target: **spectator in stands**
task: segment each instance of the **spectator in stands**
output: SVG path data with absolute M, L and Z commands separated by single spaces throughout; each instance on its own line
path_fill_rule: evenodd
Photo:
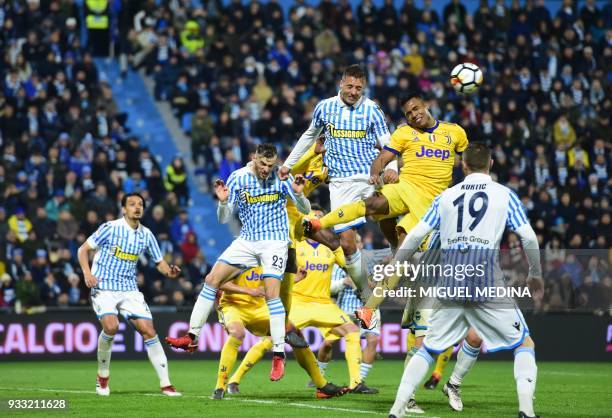
M 18 207 L 15 212 L 8 220 L 8 226 L 9 228 L 21 242 L 26 241 L 28 232 L 32 229 L 32 224 L 30 220 L 26 218 L 24 208 Z
M 181 265 L 185 264 L 190 263 L 192 259 L 196 256 L 199 251 L 199 247 L 195 233 L 191 232 L 188 232 L 185 239 L 181 245 L 181 252 L 183 257 Z
M 189 199 L 189 191 L 187 181 L 187 172 L 182 157 L 176 156 L 166 168 L 164 183 L 167 191 L 175 193 L 178 199 L 180 205 L 186 205 Z
M 337 76 L 347 64 L 360 63 L 366 67 L 368 96 L 378 101 L 392 129 L 405 119 L 396 105 L 403 94 L 424 93 L 435 117 L 464 125 L 470 140 L 485 140 L 495 151 L 494 175 L 526 199 L 528 213 L 543 245 L 561 249 L 578 246 L 608 249 L 610 232 L 610 168 L 611 151 L 609 57 L 612 53 L 609 19 L 611 7 L 588 0 L 578 8 L 564 1 L 559 12 L 548 10 L 545 0 L 523 3 L 483 2 L 471 15 L 461 0 L 449 0 L 446 4 L 407 2 L 398 10 L 390 0 L 376 6 L 369 0 L 353 4 L 324 1 L 316 8 L 300 0 L 290 7 L 287 21 L 277 1 L 248 5 L 215 3 L 215 12 L 201 8 L 199 2 L 171 2 L 152 9 L 143 2 L 118 2 L 119 25 L 115 40 L 119 53 L 131 58 L 133 67 L 143 66 L 155 81 L 155 99 L 168 101 L 185 129 L 191 129 L 193 163 L 210 181 L 220 170 L 226 152 L 233 151 L 235 162 L 244 163 L 250 148 L 259 141 L 275 142 L 285 155 L 310 122 L 314 102 L 335 93 Z M 4 231 L 0 214 L 0 261 L 11 266 L 14 249 L 23 248 L 25 257 L 36 257 L 32 236 L 46 248 L 49 255 L 69 251 L 56 235 L 58 208 L 46 214 L 44 207 L 60 189 L 73 216 L 82 226 L 75 240 L 84 239 L 84 232 L 118 215 L 117 199 L 125 189 L 146 187 L 150 201 L 163 207 L 167 225 L 190 200 L 184 164 L 170 178 L 143 146 L 127 136 L 126 117 L 116 105 L 109 85 L 100 78 L 91 54 L 80 45 L 79 16 L 91 13 L 78 3 L 32 2 L 20 13 L 14 1 L 0 4 L 4 23 L 0 44 L 4 65 L 0 66 L 0 204 L 9 219 Z M 477 95 L 458 97 L 447 81 L 453 64 L 472 61 L 486 70 L 485 81 Z M 167 231 L 157 236 L 169 251 L 179 248 L 183 241 L 172 242 Z M 556 289 L 556 294 L 567 308 L 568 292 Z M 65 276 L 54 274 L 62 289 L 69 289 Z M 84 212 L 82 198 L 99 216 Z M 25 210 L 23 220 L 14 215 L 17 208 Z M 367 241 L 380 240 L 376 228 Z M 61 250 L 51 250 L 50 245 L 60 241 Z M 153 289 L 151 274 L 147 273 L 147 286 Z M 164 296 L 169 304 L 175 295 L 165 292 Z M 326 193 L 317 193 L 318 198 L 325 204 Z M 201 263 L 197 255 L 188 266 Z
M 170 231 L 173 242 L 177 245 L 181 245 L 186 240 L 187 236 L 191 233 L 195 234 L 193 226 L 189 220 L 188 213 L 185 209 L 181 209 L 175 219 L 172 222 Z
M 55 191 L 55 192 L 53 197 L 46 202 L 45 206 L 45 210 L 48 218 L 52 221 L 58 222 L 59 218 L 60 212 L 69 210 L 69 205 L 65 199 L 65 194 L 63 190 L 59 189 Z
M 221 162 L 219 169 L 219 178 L 225 182 L 233 171 L 237 170 L 242 167 L 242 163 L 235 160 L 234 153 L 232 149 L 227 149 L 224 158 Z

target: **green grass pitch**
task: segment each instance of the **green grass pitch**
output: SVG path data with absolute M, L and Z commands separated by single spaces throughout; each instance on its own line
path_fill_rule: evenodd
M 185 395 L 181 398 L 167 398 L 159 394 L 156 376 L 148 361 L 113 361 L 111 368 L 111 396 L 107 398 L 96 397 L 95 390 L 96 362 L 0 362 L 0 416 L 14 415 L 25 416 L 102 416 L 141 417 L 176 416 L 243 417 L 331 417 L 386 416 L 394 398 L 402 370 L 402 362 L 392 360 L 381 360 L 376 363 L 367 381 L 368 385 L 381 389 L 380 395 L 347 395 L 341 398 L 322 400 L 314 399 L 314 389 L 306 388 L 307 377 L 293 360 L 288 361 L 286 377 L 280 382 L 270 382 L 267 377 L 269 360 L 262 361 L 241 383 L 241 394 L 218 402 L 208 399 L 213 390 L 216 378 L 216 361 L 187 360 L 170 362 L 171 377 L 175 386 Z M 612 363 L 540 363 L 535 404 L 537 413 L 544 417 L 609 417 L 612 413 Z M 480 361 L 474 368 L 463 384 L 464 411 L 458 414 L 450 410 L 440 387 L 434 391 L 419 389 L 416 399 L 426 411 L 425 417 L 516 417 L 517 407 L 512 362 Z M 7 411 L 7 399 L 27 399 L 68 399 L 70 409 L 61 412 L 39 411 Z M 329 368 L 328 375 L 333 382 L 340 383 L 348 381 L 344 361 L 334 361 Z M 455 363 L 451 362 L 446 369 L 445 379 Z

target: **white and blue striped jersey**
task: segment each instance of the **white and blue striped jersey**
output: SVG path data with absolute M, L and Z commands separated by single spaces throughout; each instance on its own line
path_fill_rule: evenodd
M 151 231 L 141 224 L 136 230 L 129 226 L 124 218 L 122 218 L 102 224 L 87 240 L 88 245 L 96 251 L 91 271 L 93 276 L 99 280 L 96 289 L 118 291 L 134 291 L 138 290 L 136 279 L 136 271 L 138 260 L 146 250 L 156 264 L 162 261 L 163 257 L 156 239 Z
M 254 173 L 249 165 L 233 172 L 228 179 L 227 184 L 229 191 L 228 202 L 231 207 L 237 207 L 239 218 L 242 224 L 240 238 L 251 241 L 276 240 L 289 241 L 289 225 L 286 207 L 287 195 L 296 202 L 296 197 L 291 186 L 293 180 L 292 176 L 283 181 L 278 176 L 278 168 L 274 169 L 266 180 L 259 179 Z
M 362 304 L 355 289 L 349 286 L 343 286 L 336 298 L 336 303 L 343 311 L 351 316 L 354 316 L 354 312 L 358 309 L 362 307 Z M 337 281 L 343 281 L 347 276 L 345 271 L 336 264 L 335 263 L 332 273 L 332 282 Z
M 329 178 L 348 177 L 359 175 L 369 175 L 371 164 L 378 155 L 377 143 L 382 146 L 387 145 L 390 136 L 383 112 L 375 102 L 363 96 L 354 106 L 347 106 L 338 95 L 324 100 L 318 103 L 314 110 L 311 127 L 319 131 L 323 130 L 325 137 L 325 148 L 324 163 L 329 168 Z
M 515 232 L 526 225 L 531 229 L 526 214 L 516 193 L 507 187 L 493 181 L 489 175 L 478 173 L 467 175 L 464 181 L 446 190 L 436 197 L 428 211 L 422 219 L 429 227 L 440 231 L 441 263 L 443 268 L 452 267 L 456 273 L 449 275 L 442 275 L 443 282 L 438 282 L 438 286 L 451 287 L 465 287 L 470 288 L 471 300 L 475 300 L 475 289 L 504 285 L 504 278 L 499 263 L 499 246 L 506 226 Z M 457 268 L 469 266 L 480 266 L 480 270 L 473 272 L 462 279 L 458 279 Z

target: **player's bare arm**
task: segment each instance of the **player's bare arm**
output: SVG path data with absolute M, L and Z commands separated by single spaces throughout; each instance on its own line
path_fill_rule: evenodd
M 165 276 L 169 278 L 176 278 L 180 274 L 181 270 L 178 266 L 174 265 L 170 265 L 164 260 L 163 260 L 158 263 L 156 267 L 159 272 Z
M 302 213 L 307 214 L 309 213 L 311 208 L 309 200 L 304 196 L 303 192 L 305 184 L 305 178 L 301 175 L 297 175 L 294 179 L 293 183 L 291 185 L 292 189 L 295 194 L 295 201 L 297 209 Z
M 264 287 L 260 286 L 256 288 L 249 288 L 238 285 L 232 281 L 228 281 L 224 283 L 218 288 L 222 291 L 225 291 L 240 294 L 248 295 L 254 297 L 265 297 L 265 292 Z
M 297 274 L 296 274 L 294 279 L 294 283 L 297 283 L 305 279 L 307 275 L 307 271 L 304 267 L 300 267 L 298 270 Z
M 91 272 L 89 261 L 89 251 L 93 250 L 86 241 L 79 247 L 77 253 L 78 259 L 81 269 L 83 272 L 85 283 L 89 289 L 97 285 L 99 279 L 95 278 Z
M 376 159 L 372 163 L 370 171 L 370 178 L 369 183 L 376 185 L 381 184 L 381 175 L 384 169 L 383 180 L 386 183 L 394 183 L 398 181 L 398 175 L 396 171 L 390 169 L 384 170 L 385 166 L 395 158 L 395 154 L 385 149 L 383 149 Z

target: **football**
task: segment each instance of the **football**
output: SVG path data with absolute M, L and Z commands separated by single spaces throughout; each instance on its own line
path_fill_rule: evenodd
M 483 80 L 483 74 L 480 68 L 476 65 L 472 63 L 460 63 L 452 69 L 450 80 L 451 84 L 456 91 L 463 94 L 471 94 L 477 91 Z

